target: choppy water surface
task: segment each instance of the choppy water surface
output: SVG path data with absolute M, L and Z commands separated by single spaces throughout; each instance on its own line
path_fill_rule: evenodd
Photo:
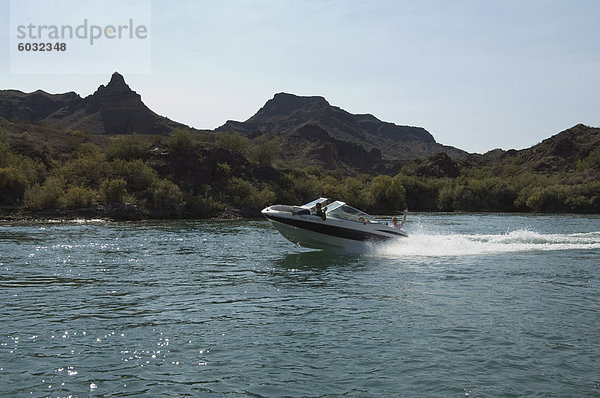
M 0 396 L 292 396 L 354 396 L 358 397 L 433 396 L 457 397 L 524 396 L 600 396 L 600 216 L 439 215 L 413 214 L 406 225 L 410 238 L 373 249 L 371 254 L 356 256 L 329 255 L 292 246 L 264 221 L 107 223 L 90 221 L 63 223 L 0 223 Z

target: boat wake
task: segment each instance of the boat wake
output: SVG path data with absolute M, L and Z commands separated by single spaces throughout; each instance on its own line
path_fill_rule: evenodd
M 509 253 L 532 251 L 586 250 L 600 250 L 600 232 L 564 234 L 543 234 L 527 230 L 518 230 L 502 234 L 493 235 L 483 234 L 447 234 L 423 233 L 409 234 L 408 238 L 396 240 L 390 243 L 380 244 L 372 247 L 374 254 L 388 256 L 456 256 Z

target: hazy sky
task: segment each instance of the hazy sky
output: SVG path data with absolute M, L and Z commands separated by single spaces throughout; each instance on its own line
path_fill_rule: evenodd
M 525 148 L 578 123 L 600 127 L 600 0 L 544 0 L 334 1 L 282 0 L 260 1 L 179 1 L 151 0 L 151 73 L 124 74 L 127 82 L 154 112 L 197 128 L 216 128 L 229 119 L 246 120 L 277 92 L 323 96 L 332 104 L 353 113 L 370 113 L 382 120 L 399 124 L 425 127 L 440 143 L 479 153 L 496 148 Z M 9 0 L 0 0 L 0 23 L 5 27 L 0 33 L 0 88 L 30 92 L 39 88 L 52 93 L 74 91 L 83 96 L 93 93 L 100 84 L 106 84 L 116 68 L 108 62 L 104 73 L 59 74 L 11 74 L 9 64 Z M 39 1 L 39 8 L 52 10 L 53 1 Z

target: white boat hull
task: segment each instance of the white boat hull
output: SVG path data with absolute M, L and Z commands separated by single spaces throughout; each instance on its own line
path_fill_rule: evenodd
M 283 236 L 291 242 L 297 245 L 309 248 L 346 252 L 366 252 L 378 242 L 387 241 L 407 236 L 405 232 L 381 223 L 358 222 L 328 218 L 324 220 L 314 215 L 299 215 L 284 211 L 279 211 L 269 206 L 261 212 Z
M 272 225 L 287 239 L 291 242 L 302 247 L 325 250 L 332 250 L 349 251 L 353 252 L 358 251 L 363 251 L 366 247 L 365 242 L 341 238 L 321 233 L 315 232 L 292 226 L 279 222 L 271 220 Z

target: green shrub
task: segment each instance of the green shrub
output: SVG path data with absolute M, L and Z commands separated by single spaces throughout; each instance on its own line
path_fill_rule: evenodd
M 148 145 L 142 138 L 135 134 L 123 135 L 112 138 L 109 143 L 106 149 L 106 156 L 108 160 L 118 159 L 131 160 L 141 158 L 145 155 L 146 150 L 148 149 Z
M 108 167 L 106 162 L 105 162 L 94 154 L 84 155 L 83 154 L 79 157 L 71 160 L 65 163 L 57 172 L 58 175 L 62 176 L 68 185 L 77 186 L 83 186 L 93 188 L 97 188 L 106 175 Z
M 510 184 L 499 178 L 493 178 L 475 179 L 468 177 L 461 177 L 459 179 L 448 181 L 440 188 L 437 201 L 439 210 L 446 211 L 458 210 L 461 211 L 510 211 L 514 210 L 514 205 L 517 198 L 517 193 L 514 187 Z
M 248 149 L 249 139 L 246 137 L 234 132 L 235 133 L 217 133 L 216 139 L 216 143 L 219 145 L 246 156 Z
M 478 211 L 481 204 L 480 192 L 475 187 L 468 185 L 456 185 L 454 190 L 454 194 L 453 207 L 455 210 L 466 211 Z
M 535 179 L 525 178 L 525 176 L 520 176 L 513 179 L 515 185 L 518 190 L 517 195 L 513 203 L 513 206 L 516 211 L 523 211 L 523 212 L 532 210 L 527 206 L 527 201 L 530 196 L 539 189 L 539 188 Z
M 85 142 L 78 146 L 76 153 L 76 157 L 90 158 L 94 158 L 102 161 L 104 157 L 104 153 L 100 147 L 95 144 L 89 142 Z
M 26 188 L 24 195 L 24 206 L 29 209 L 36 210 L 43 210 L 55 208 L 58 204 L 60 196 L 63 194 L 65 183 L 64 179 L 60 177 L 49 177 L 42 186 L 35 184 Z
M 127 182 L 123 179 L 105 179 L 101 185 L 100 190 L 102 194 L 105 203 L 121 203 L 127 192 L 126 190 Z
M 191 132 L 189 130 L 181 128 L 176 128 L 171 135 L 168 141 L 169 148 L 174 152 L 178 152 L 189 151 L 194 149 L 194 139 Z
M 225 209 L 224 204 L 216 200 L 211 196 L 207 194 L 203 194 L 195 195 L 190 193 L 184 197 L 184 206 L 187 217 L 200 218 L 211 216 Z
M 47 171 L 45 166 L 43 162 L 38 159 L 34 159 L 27 157 L 21 157 L 17 163 L 16 161 L 16 166 L 18 170 L 24 177 L 29 185 L 37 183 L 43 182 Z
M 158 179 L 158 175 L 156 171 L 147 165 L 140 159 L 130 161 L 126 161 L 121 159 L 117 159 L 110 163 L 110 176 L 114 179 L 124 179 L 127 183 L 127 191 L 133 194 L 140 194 L 146 190 Z
M 437 211 L 439 206 L 438 197 L 440 188 L 450 183 L 445 179 L 428 179 L 421 177 L 407 176 L 401 175 L 396 176 L 400 181 L 406 192 L 406 204 L 409 209 L 423 211 Z
M 353 206 L 357 207 L 366 211 L 371 211 L 372 208 L 375 202 L 371 192 L 368 188 L 371 181 L 371 177 L 367 175 L 362 175 L 355 177 L 349 177 L 345 179 L 343 185 L 344 185 L 346 194 L 344 195 L 345 201 Z
M 182 198 L 183 196 L 181 191 L 177 185 L 170 181 L 165 179 L 157 179 L 146 192 L 146 196 L 151 206 L 156 209 L 170 209 L 177 206 L 182 205 Z
M 247 181 L 237 177 L 233 177 L 229 182 L 228 190 L 230 195 L 231 201 L 234 206 L 240 206 L 245 207 L 247 203 L 248 199 L 255 191 L 255 190 L 251 183 Z
M 275 194 L 271 188 L 267 186 L 259 191 L 257 191 L 255 195 L 251 198 L 252 204 L 250 207 L 257 209 L 261 209 L 265 207 L 274 203 L 275 198 Z
M 324 173 L 323 168 L 320 166 L 315 165 L 311 165 L 306 167 L 305 167 L 303 171 L 306 175 L 313 175 L 318 177 L 322 177 Z
M 230 200 L 233 205 L 237 207 L 244 208 L 259 209 L 264 207 L 268 204 L 272 204 L 274 202 L 276 195 L 269 186 L 259 190 L 253 186 L 250 182 L 234 176 L 229 182 L 228 190 L 230 195 Z
M 0 131 L 0 167 L 4 167 L 13 166 L 16 162 L 19 156 L 14 153 L 13 152 L 10 145 L 10 140 L 8 135 L 5 131 Z
M 64 142 L 67 148 L 70 152 L 74 152 L 79 151 L 80 146 L 84 145 L 89 138 L 89 133 L 79 130 L 68 130 L 65 138 Z M 49 135 L 50 131 L 49 127 L 43 128 L 42 126 L 42 131 L 45 135 Z M 63 128 L 59 126 L 53 127 L 59 130 L 63 130 Z
M 600 148 L 595 148 L 597 149 L 592 150 L 585 159 L 578 161 L 577 165 L 577 169 L 581 171 L 590 168 L 600 168 Z
M 290 175 L 290 181 L 291 183 L 289 191 L 293 199 L 292 203 L 297 203 L 299 204 L 308 202 L 323 194 L 322 181 L 317 177 L 313 175 L 306 175 L 303 173 L 297 173 L 297 176 Z
M 320 177 L 322 188 L 322 194 L 327 197 L 333 198 L 337 198 L 340 200 L 348 200 L 348 196 L 346 190 L 346 186 L 344 182 L 339 180 L 332 176 L 327 175 Z M 318 173 L 313 175 L 319 177 Z
M 488 178 L 482 182 L 481 190 L 482 189 L 483 202 L 481 205 L 481 210 L 488 211 L 514 211 L 514 203 L 517 197 L 517 190 L 513 185 L 503 179 L 495 178 Z
M 13 167 L 7 167 L 3 168 L 0 168 L 0 204 L 15 204 L 22 199 L 27 185 L 27 181 L 24 175 L 18 170 Z
M 216 177 L 222 179 L 228 179 L 232 172 L 231 167 L 228 163 L 224 162 L 225 163 L 217 163 L 216 170 Z
M 447 212 L 454 211 L 454 185 L 451 183 L 446 183 L 440 188 L 437 202 L 437 206 L 439 211 Z
M 592 182 L 585 184 L 581 187 L 582 194 L 589 198 L 590 204 L 592 207 L 591 211 L 600 212 L 600 182 Z
M 590 212 L 591 204 L 589 199 L 582 195 L 575 195 L 569 197 L 564 200 L 564 204 L 567 210 L 573 212 L 581 213 Z
M 533 193 L 526 201 L 527 206 L 532 210 L 536 212 L 563 211 L 564 209 L 565 201 L 570 195 L 570 188 L 566 186 L 556 185 L 540 189 Z
M 279 143 L 273 140 L 268 140 L 263 136 L 257 139 L 257 144 L 252 150 L 250 154 L 250 159 L 256 163 L 263 165 L 271 165 L 275 156 L 280 152 L 280 148 Z
M 571 195 L 564 200 L 565 209 L 569 211 L 579 213 L 595 213 L 600 212 L 600 182 L 592 182 L 590 183 L 574 186 L 570 188 Z
M 394 178 L 384 175 L 379 175 L 372 180 L 368 188 L 370 195 L 373 199 L 373 210 L 386 213 L 396 213 L 406 206 L 405 199 L 405 195 L 406 191 L 401 183 L 399 178 Z
M 71 186 L 59 199 L 59 204 L 63 207 L 72 209 L 79 208 L 84 208 L 89 207 L 96 203 L 98 195 L 97 196 L 97 191 L 87 188 L 80 186 Z

